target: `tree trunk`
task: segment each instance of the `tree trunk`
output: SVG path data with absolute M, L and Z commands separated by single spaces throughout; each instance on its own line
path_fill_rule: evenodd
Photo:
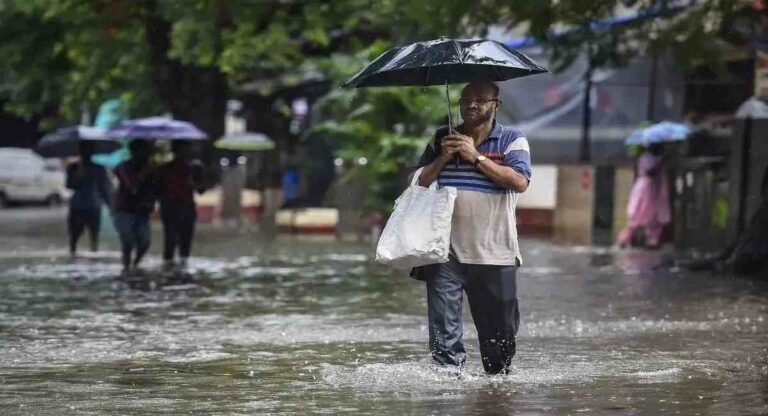
M 204 162 L 209 165 L 212 161 L 212 142 L 224 134 L 224 120 L 228 93 L 226 76 L 216 67 L 206 67 L 183 64 L 169 57 L 171 24 L 158 15 L 156 0 L 149 0 L 145 3 L 146 11 L 144 22 L 146 37 L 150 53 L 150 63 L 152 67 L 153 80 L 165 107 L 178 119 L 192 122 L 209 135 L 209 140 L 202 154 Z

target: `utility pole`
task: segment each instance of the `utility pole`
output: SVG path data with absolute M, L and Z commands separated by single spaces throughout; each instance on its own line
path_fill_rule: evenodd
M 587 44 L 587 68 L 584 76 L 585 84 L 584 82 L 585 87 L 582 114 L 582 132 L 580 145 L 579 160 L 582 163 L 588 163 L 591 159 L 590 155 L 591 151 L 590 146 L 591 109 L 592 76 L 594 69 L 594 61 L 592 48 L 591 44 Z

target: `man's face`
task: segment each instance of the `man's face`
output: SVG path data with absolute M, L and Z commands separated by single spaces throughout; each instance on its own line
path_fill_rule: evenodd
M 461 114 L 465 124 L 472 125 L 479 125 L 494 118 L 495 112 L 498 107 L 498 97 L 494 96 L 494 91 L 489 88 L 482 88 L 471 84 L 463 89 L 459 102 Z

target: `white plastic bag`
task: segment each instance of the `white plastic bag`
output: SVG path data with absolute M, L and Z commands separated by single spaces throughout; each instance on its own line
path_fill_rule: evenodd
M 410 185 L 395 202 L 394 210 L 387 223 L 378 242 L 376 253 L 376 261 L 399 269 L 408 269 L 429 264 L 444 263 L 448 261 L 450 243 L 451 223 L 457 193 L 455 188 L 449 187 L 438 189 L 436 180 L 427 188 L 418 185 L 418 179 L 421 173 L 419 168 L 414 174 Z

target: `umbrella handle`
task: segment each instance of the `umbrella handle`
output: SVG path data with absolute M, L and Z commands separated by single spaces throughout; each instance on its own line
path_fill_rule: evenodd
M 448 122 L 449 134 L 453 134 L 451 113 L 452 113 L 451 109 L 449 91 L 448 85 L 448 81 L 446 78 L 445 88 L 447 105 L 448 109 Z M 456 155 L 455 160 L 455 167 L 458 168 L 459 166 L 460 160 L 459 155 Z
M 449 133 L 453 134 L 452 127 L 452 117 L 450 104 L 450 100 L 448 84 L 448 80 L 446 78 L 445 88 L 448 113 L 448 121 Z

